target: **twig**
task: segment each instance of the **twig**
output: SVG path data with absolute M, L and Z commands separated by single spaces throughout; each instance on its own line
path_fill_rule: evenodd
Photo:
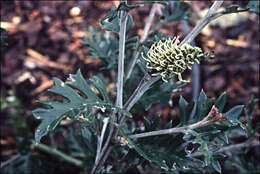
M 140 83 L 137 88 L 128 100 L 124 106 L 124 107 L 127 111 L 131 111 L 130 110 L 134 105 L 142 96 L 151 86 L 153 84 L 160 79 L 162 78 L 160 76 L 152 77 L 148 74 L 146 74 Z
M 149 32 L 153 19 L 154 18 L 157 6 L 156 2 L 152 7 L 148 18 L 145 25 L 143 33 L 140 40 L 140 44 L 142 44 L 147 38 L 149 34 Z M 133 55 L 134 55 L 127 69 L 127 71 L 125 77 L 125 81 L 130 78 L 132 72 L 135 64 L 136 64 L 137 59 L 139 55 L 139 54 L 138 50 L 136 50 Z
M 17 154 L 15 155 L 6 161 L 1 163 L 0 168 L 3 168 L 10 164 L 14 161 L 22 157 L 22 155 L 21 154 Z
M 155 5 L 154 3 L 149 14 L 148 19 L 145 25 L 143 33 L 141 37 L 140 42 L 143 43 L 147 38 L 149 34 L 148 32 L 150 29 L 153 19 L 154 18 L 157 6 L 156 2 Z
M 152 77 L 152 78 L 148 75 L 146 75 L 140 83 L 136 90 L 132 96 L 132 99 L 129 98 L 129 99 L 124 106 L 125 109 L 129 111 L 132 107 L 140 98 L 143 94 L 143 93 L 147 91 L 151 85 L 159 79 L 161 78 L 159 77 Z M 114 129 L 114 125 L 113 128 L 113 136 L 110 138 L 111 133 L 107 139 L 107 143 L 106 141 L 107 146 L 105 145 L 101 153 L 101 158 L 98 165 L 97 165 L 95 170 L 91 170 L 94 171 L 91 173 L 95 173 L 95 171 L 98 173 L 100 169 L 100 165 L 101 167 L 103 165 L 112 149 L 112 146 L 108 146 L 108 144 L 111 140 L 111 138 L 116 137 L 117 137 L 118 133 L 118 128 Z M 124 116 L 123 116 L 119 118 L 119 123 L 122 123 L 123 119 L 124 121 Z
M 211 109 L 211 110 L 207 116 L 202 120 L 198 122 L 188 126 L 186 126 L 175 128 L 166 129 L 162 130 L 154 131 L 143 133 L 132 135 L 129 136 L 130 138 L 135 139 L 147 137 L 152 136 L 163 135 L 177 133 L 184 133 L 189 132 L 189 131 L 197 128 L 206 126 L 217 121 L 221 120 L 222 116 L 222 115 L 218 113 L 218 110 L 214 105 Z
M 109 118 L 105 117 L 107 118 L 104 118 L 103 123 L 103 127 L 101 132 L 101 136 L 98 136 L 98 140 L 97 149 L 95 162 L 94 166 L 96 166 L 98 162 L 99 158 L 100 160 L 101 153 L 101 149 L 104 137 L 105 132 L 108 124 Z
M 223 0 L 216 0 L 211 7 L 207 13 L 199 22 L 193 29 L 184 39 L 184 40 L 179 44 L 182 45 L 185 43 L 189 43 L 194 40 L 196 36 L 200 33 L 203 28 L 214 19 L 215 19 L 214 15 L 216 15 L 216 11 L 219 9 L 223 2 Z
M 242 143 L 230 145 L 231 146 L 224 147 L 218 150 L 217 152 L 221 153 L 222 152 L 227 152 L 233 150 L 239 149 L 244 147 L 259 146 L 260 146 L 260 142 L 256 140 L 252 141 L 247 141 Z
M 124 67 L 124 60 L 125 54 L 124 56 L 125 50 L 125 40 L 126 28 L 127 16 L 127 12 L 122 10 L 120 13 L 120 29 L 119 48 L 118 65 L 118 69 L 117 86 L 117 91 L 116 106 L 120 107 L 121 109 L 123 106 L 123 99 L 122 101 L 123 95 L 123 85 Z
M 41 150 L 48 153 L 58 157 L 67 162 L 79 167 L 82 167 L 83 163 L 83 162 L 77 159 L 73 158 L 66 154 L 56 149 L 53 149 L 49 147 L 46 145 L 39 143 L 35 143 L 35 141 L 33 141 L 34 147 L 39 149 L 40 150 Z
M 100 159 L 99 164 L 97 167 L 96 172 L 96 173 L 100 173 L 101 168 L 104 164 L 113 147 L 114 146 L 110 146 L 106 149 L 106 153 L 105 151 L 103 158 Z
M 223 153 L 232 151 L 240 149 L 245 147 L 260 146 L 260 142 L 256 140 L 252 140 L 254 141 L 248 141 L 241 143 L 237 144 L 233 144 L 222 148 L 215 152 L 216 153 Z M 190 157 L 195 157 L 200 156 L 203 154 L 199 152 L 196 152 L 192 154 L 191 153 Z
M 124 70 L 125 44 L 126 30 L 126 26 L 128 15 L 128 14 L 126 11 L 122 10 L 120 12 L 120 24 L 119 43 L 119 49 L 118 64 L 118 68 L 117 87 L 117 91 L 116 106 L 123 108 L 123 84 Z M 101 150 L 100 157 L 98 157 L 98 159 L 92 169 L 91 173 L 95 173 L 100 170 L 101 165 L 99 164 L 104 163 L 101 161 L 105 161 L 110 151 L 109 143 L 110 143 L 113 136 L 114 128 L 115 116 L 113 113 L 113 116 L 110 130 L 108 138 L 107 138 L 104 146 Z M 125 0 L 125 4 L 126 2 L 126 0 Z M 97 155 L 96 158 L 97 160 Z
M 100 156 L 103 157 L 103 156 L 106 152 L 110 142 L 113 135 L 114 129 L 115 117 L 115 113 L 113 113 L 111 122 L 110 127 L 110 131 L 106 141 L 101 151 L 101 152 Z

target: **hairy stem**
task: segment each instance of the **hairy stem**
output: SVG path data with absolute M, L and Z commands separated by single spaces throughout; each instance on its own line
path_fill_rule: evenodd
M 147 38 L 149 34 L 149 32 L 153 19 L 154 18 L 157 6 L 157 4 L 153 4 L 152 9 L 151 7 L 150 13 L 145 25 L 143 33 L 140 40 L 140 44 L 142 44 Z M 137 59 L 139 55 L 139 54 L 138 50 L 135 50 L 133 55 L 134 55 L 128 67 L 125 77 L 125 81 L 130 78 L 132 72 L 135 64 L 136 64 Z

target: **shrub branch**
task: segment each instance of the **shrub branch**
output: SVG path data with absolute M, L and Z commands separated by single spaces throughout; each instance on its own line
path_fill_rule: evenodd
M 126 30 L 127 14 L 128 16 L 127 12 L 122 10 L 120 13 L 120 28 L 119 45 L 119 49 L 118 64 L 118 68 L 117 85 L 117 91 L 116 106 L 117 106 L 121 108 L 123 107 L 123 85 L 124 67 L 124 62 L 125 54 L 124 56 L 125 50 L 125 42 Z
M 133 139 L 143 138 L 145 137 L 163 135 L 177 133 L 188 133 L 189 131 L 197 128 L 206 126 L 215 122 L 219 121 L 223 119 L 222 114 L 219 113 L 217 108 L 213 105 L 210 112 L 209 113 L 204 119 L 196 123 L 186 126 L 175 128 L 166 129 L 162 130 L 147 132 L 138 134 L 130 135 L 129 137 Z
M 123 103 L 122 104 L 123 82 L 123 77 L 124 67 L 123 69 L 124 61 L 124 55 L 125 35 L 127 12 L 121 10 L 120 29 L 119 51 L 118 66 L 118 73 L 117 92 L 117 96 L 116 105 L 120 107 L 122 107 Z M 185 38 L 182 42 L 181 44 L 188 43 L 192 41 L 209 22 L 216 18 L 214 15 L 223 2 L 223 0 L 219 0 L 221 1 L 215 1 L 205 16 Z M 141 97 L 154 83 L 160 79 L 159 75 L 156 77 L 152 77 L 148 75 L 145 75 L 145 76 L 138 86 L 134 93 L 130 96 L 129 100 L 128 100 L 123 108 L 129 111 L 134 105 Z M 98 173 L 106 160 L 113 147 L 112 145 L 107 145 L 109 146 L 106 146 L 102 149 L 101 156 L 96 167 L 93 167 L 91 173 Z M 106 141 L 106 145 L 107 143 L 111 143 L 111 139 L 117 137 L 118 132 L 118 128 L 114 128 L 113 123 L 109 134 L 113 132 L 113 135 L 108 137 Z M 119 121 L 120 125 L 124 119 L 124 115 L 120 117 L 120 123 Z M 202 27 L 199 25 L 203 25 Z
M 120 24 L 119 43 L 119 47 L 118 66 L 117 87 L 117 91 L 116 106 L 122 108 L 123 108 L 123 84 L 124 70 L 125 44 L 126 30 L 126 26 L 128 15 L 127 11 L 121 10 L 120 13 Z M 96 155 L 96 159 L 95 164 L 92 169 L 91 173 L 98 173 L 100 169 L 102 161 L 105 161 L 110 151 L 108 151 L 109 144 L 111 141 L 114 130 L 115 114 L 113 114 L 112 117 L 112 123 L 110 129 L 109 135 L 107 139 L 106 140 L 105 144 L 100 153 Z M 124 1 L 125 3 L 127 2 L 125 1 Z

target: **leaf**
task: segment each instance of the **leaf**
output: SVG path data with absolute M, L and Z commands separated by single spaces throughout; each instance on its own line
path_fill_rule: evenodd
M 102 24 L 102 29 L 104 30 L 111 31 L 117 34 L 119 34 L 120 28 L 119 23 L 119 19 L 120 18 L 116 17 L 110 22 L 104 22 L 100 23 Z
M 87 45 L 88 46 L 88 50 L 90 54 L 91 55 L 87 58 L 100 58 L 102 61 L 103 66 L 106 70 L 107 69 L 115 68 L 116 62 L 118 55 L 118 39 L 111 35 L 110 34 L 108 38 L 105 37 L 104 32 L 101 32 L 99 28 L 95 28 L 89 27 L 88 32 L 91 34 L 89 35 L 91 36 L 82 38 L 84 39 L 83 44 Z
M 116 65 L 119 51 L 118 44 L 119 42 L 117 38 L 112 34 L 107 38 L 104 31 L 100 31 L 101 29 L 97 27 L 98 28 L 89 27 L 88 32 L 89 33 L 88 37 L 83 37 L 83 42 L 82 44 L 86 45 L 88 49 L 89 55 L 87 58 L 94 58 L 92 59 L 98 58 L 102 60 L 102 69 L 116 69 L 117 67 Z M 138 36 L 134 36 L 127 39 L 125 45 L 126 50 L 129 49 L 134 49 L 137 47 L 138 43 Z
M 117 34 L 119 34 L 120 28 L 120 24 L 119 26 L 120 21 L 119 17 L 119 13 L 118 9 L 116 9 L 113 5 L 112 7 L 106 16 L 101 19 L 101 23 L 103 31 L 104 30 L 111 31 Z M 130 29 L 132 25 L 133 21 L 133 20 L 132 16 L 130 14 L 126 14 L 128 15 L 127 19 L 126 30 L 126 34 Z M 104 21 L 107 19 L 109 21 Z
M 26 173 L 30 174 L 35 173 L 36 170 L 38 174 L 40 174 L 53 173 L 54 171 L 55 166 L 53 166 L 47 159 L 42 156 L 36 154 L 28 153 L 21 156 L 21 157 L 13 161 L 8 165 L 3 168 L 1 168 L 1 173 L 8 174 L 19 174 Z
M 190 131 L 184 135 L 183 138 L 185 140 L 194 144 L 196 143 L 201 145 L 200 146 L 198 149 L 198 152 L 201 152 L 203 154 L 204 158 L 205 165 L 207 166 L 211 164 L 213 156 L 213 151 L 208 149 L 209 145 L 213 144 L 213 143 L 209 141 L 208 136 L 213 136 L 215 134 L 216 136 L 219 131 L 213 130 L 209 132 L 207 131 L 201 132 L 192 130 L 188 130 Z
M 138 40 L 139 42 L 139 37 L 138 36 L 134 36 L 130 38 L 126 40 L 126 41 L 125 45 L 126 49 L 137 49 L 138 45 L 139 45 Z
M 248 4 L 247 3 L 247 8 L 249 8 L 249 11 L 256 13 L 258 16 L 260 14 L 259 11 L 259 7 L 260 9 L 259 5 L 259 1 L 257 0 L 250 0 Z
M 95 142 L 94 139 L 94 137 L 92 133 L 89 128 L 85 127 L 83 128 L 81 133 L 85 143 L 89 149 L 93 154 L 95 153 L 95 149 L 93 141 L 94 142 Z
M 222 13 L 222 14 L 237 13 L 241 12 L 248 11 L 248 9 L 241 8 L 237 5 L 231 5 L 227 7 Z
M 126 32 L 127 34 L 130 30 L 132 26 L 133 22 L 133 18 L 131 14 L 128 14 L 128 17 L 126 27 Z
M 179 108 L 180 112 L 181 120 L 185 117 L 185 109 L 188 104 L 186 100 L 181 96 L 179 100 Z
M 254 134 L 259 130 L 256 130 L 260 128 L 258 128 L 259 126 L 260 125 L 253 126 L 253 122 L 251 116 L 253 112 L 255 105 L 258 103 L 259 99 L 255 98 L 253 97 L 255 96 L 252 96 L 246 109 L 245 110 L 246 115 L 247 119 L 246 130 L 247 128 L 247 133 L 248 137 L 252 137 L 256 135 Z
M 187 120 L 188 119 L 184 117 L 186 117 L 185 111 L 186 107 L 188 104 L 185 99 L 181 96 L 179 100 L 179 106 L 180 114 L 180 118 L 182 125 L 185 125 Z
M 173 125 L 172 121 L 173 120 L 169 121 L 165 126 L 165 130 L 166 129 L 172 128 L 172 123 Z
M 170 14 L 169 10 L 170 12 L 169 8 L 171 7 L 167 6 L 162 9 L 163 16 L 164 16 L 166 21 L 168 22 L 179 21 L 185 19 L 187 19 L 189 15 L 188 11 L 190 7 L 190 5 L 182 1 L 174 1 L 173 4 L 173 11 L 172 9 Z
M 0 27 L 0 32 L 1 36 L 0 41 L 0 46 L 4 46 L 8 45 L 6 42 L 8 34 L 8 33 L 5 29 Z
M 160 116 L 156 116 L 152 121 L 151 126 L 151 130 L 156 130 L 156 129 L 159 125 L 160 119 L 161 117 Z
M 145 159 L 156 164 L 161 167 L 161 168 L 165 170 L 169 170 L 169 168 L 166 164 L 164 160 L 160 160 L 157 156 L 157 158 L 155 157 L 151 157 L 153 156 L 145 152 L 136 144 L 126 135 L 121 127 L 119 127 L 120 134 L 127 140 L 129 148 L 134 148 L 137 153 Z
M 207 97 L 204 91 L 202 89 L 199 96 L 199 97 L 197 101 L 197 106 L 196 113 L 194 117 L 196 121 L 200 121 L 201 120 L 205 117 L 210 110 L 213 104 L 214 104 L 214 100 L 212 99 L 207 98 Z
M 171 81 L 167 82 L 169 83 L 163 83 L 159 82 L 154 85 L 149 91 L 142 96 L 138 103 L 142 105 L 146 111 L 149 110 L 152 105 L 157 103 L 161 103 L 165 105 L 169 105 L 169 101 L 171 96 L 170 93 L 174 90 L 182 86 L 184 84 L 180 83 L 175 83 Z
M 40 102 L 46 107 L 33 110 L 33 115 L 37 118 L 42 120 L 41 124 L 37 127 L 35 134 L 35 138 L 36 142 L 40 142 L 40 139 L 44 136 L 50 131 L 54 130 L 59 123 L 62 119 L 68 116 L 72 119 L 78 119 L 78 116 L 83 115 L 92 115 L 92 107 L 100 108 L 103 113 L 107 109 L 112 109 L 116 113 L 120 113 L 129 117 L 131 115 L 129 112 L 122 109 L 114 106 L 111 102 L 105 90 L 106 88 L 104 83 L 97 77 L 93 77 L 89 80 L 93 85 L 88 84 L 84 79 L 79 69 L 76 74 L 70 75 L 69 82 L 65 83 L 58 79 L 59 78 L 54 78 L 55 87 L 49 90 L 51 92 L 64 97 L 66 100 L 62 102 L 54 101 L 44 101 Z M 92 91 L 96 89 L 98 91 L 102 98 L 99 97 Z M 79 95 L 74 89 L 77 89 L 83 96 L 84 94 L 86 98 Z
M 219 173 L 221 173 L 221 166 L 218 160 L 212 160 L 212 167 Z
M 144 121 L 143 121 L 145 128 L 146 131 L 150 131 L 151 126 L 151 122 L 145 117 L 144 116 Z
M 256 104 L 258 103 L 259 99 L 257 98 L 252 97 L 250 101 L 246 110 L 246 112 L 248 119 L 250 119 L 249 116 L 251 116 L 252 113 Z
M 217 139 L 223 143 L 221 144 L 225 143 L 223 144 L 229 144 L 229 140 L 227 134 L 228 133 L 219 132 L 221 133 L 216 134 L 216 137 L 219 138 Z
M 220 95 L 216 101 L 215 105 L 218 109 L 220 113 L 222 112 L 226 103 L 227 96 L 225 92 L 221 94 L 221 97 Z
M 185 111 L 187 122 L 187 124 L 189 120 L 194 107 L 195 103 L 194 101 L 191 101 L 187 106 L 185 110 Z
M 129 11 L 134 9 L 136 8 L 143 7 L 144 5 L 157 3 L 159 4 L 166 5 L 168 4 L 167 1 L 163 0 L 157 1 L 159 0 L 148 0 L 137 4 L 131 5 L 126 4 L 125 2 L 121 2 L 118 8 L 118 10 L 124 10 L 129 12 Z
M 144 120 L 143 123 L 144 121 L 145 131 L 151 131 L 156 130 L 157 126 L 158 127 L 160 120 L 160 116 L 157 116 L 151 121 L 145 117 L 144 116 Z
M 180 116 L 180 122 L 179 126 L 187 125 L 192 111 L 195 103 L 193 102 L 195 101 L 193 101 L 189 103 L 187 103 L 185 99 L 181 96 L 179 100 L 179 104 Z
M 116 8 L 114 7 L 116 6 L 112 6 L 108 13 L 107 12 L 106 16 L 104 16 L 101 20 L 101 25 L 107 18 L 110 23 L 114 18 L 116 18 L 118 14 L 117 15 L 118 12 Z
M 70 155 L 74 157 L 84 157 L 87 155 L 84 152 L 84 151 L 81 145 L 78 141 L 76 137 L 76 134 L 74 129 L 70 128 L 68 133 L 68 137 L 66 139 L 64 143 L 66 144 L 66 147 L 65 147 L 70 153 L 71 151 Z
M 234 122 L 238 121 L 238 116 L 242 113 L 244 106 L 245 105 L 240 105 L 236 106 L 232 108 L 227 112 L 223 115 L 228 118 L 228 120 L 232 121 L 230 122 Z

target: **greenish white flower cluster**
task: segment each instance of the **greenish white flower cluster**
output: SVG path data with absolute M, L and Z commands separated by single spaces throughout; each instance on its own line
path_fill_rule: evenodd
M 148 69 L 151 69 L 151 75 L 154 76 L 160 75 L 161 76 L 163 81 L 167 82 L 167 78 L 174 76 L 172 75 L 177 75 L 179 80 L 183 82 L 190 82 L 187 80 L 183 80 L 182 76 L 181 74 L 187 69 L 191 69 L 193 64 L 196 63 L 200 64 L 200 61 L 208 58 L 212 58 L 214 56 L 208 53 L 203 53 L 203 51 L 198 47 L 194 47 L 188 44 L 184 44 L 180 46 L 179 45 L 180 42 L 178 37 L 174 37 L 173 39 L 169 38 L 164 41 L 160 40 L 160 41 L 153 44 L 147 53 L 146 57 L 144 57 L 142 53 L 142 55 L 143 59 L 147 61 L 147 65 L 146 65 Z

